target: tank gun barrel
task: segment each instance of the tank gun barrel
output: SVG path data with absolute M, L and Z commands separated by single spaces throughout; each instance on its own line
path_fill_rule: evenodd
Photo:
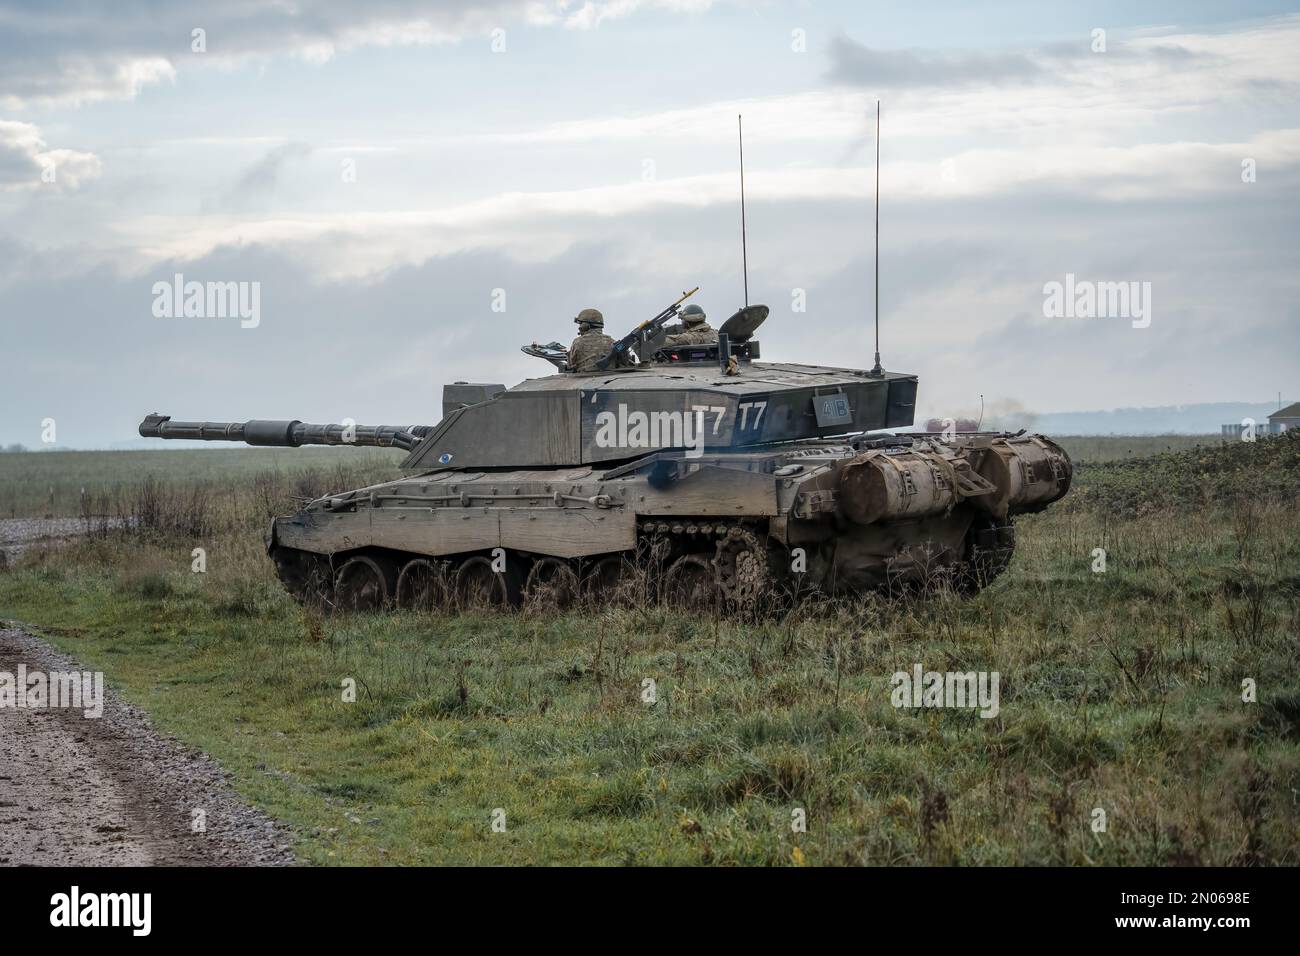
M 380 447 L 395 447 L 409 451 L 432 430 L 432 426 L 312 424 L 294 420 L 252 420 L 245 422 L 195 422 L 173 421 L 169 416 L 151 414 L 138 426 L 141 437 L 163 439 L 243 442 L 255 446 L 297 447 L 303 445 L 350 445 Z

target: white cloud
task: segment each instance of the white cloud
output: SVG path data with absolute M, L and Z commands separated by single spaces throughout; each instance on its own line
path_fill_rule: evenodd
M 103 55 L 96 52 L 56 53 L 37 59 L 4 56 L 0 46 L 0 83 L 5 84 L 0 94 L 0 108 L 11 112 L 34 106 L 79 106 L 106 100 L 135 98 L 145 86 L 174 78 L 176 69 L 168 59 L 158 56 L 136 56 L 128 53 Z
M 1062 56 L 1059 51 L 1034 55 L 1043 66 L 1034 83 L 1005 89 L 997 76 L 980 85 L 966 68 L 957 89 L 893 90 L 885 102 L 885 132 L 888 137 L 943 139 L 985 134 L 1010 137 L 1029 146 L 1047 130 L 1068 140 L 1105 139 L 1116 133 L 1150 133 L 1153 122 L 1183 113 L 1204 113 L 1217 107 L 1264 106 L 1273 96 L 1290 105 L 1300 89 L 1300 16 L 1276 18 L 1265 26 L 1218 34 L 1164 33 L 1157 36 L 1114 37 L 1110 53 Z M 556 145 L 673 139 L 698 143 L 732 143 L 736 113 L 745 114 L 747 142 L 869 139 L 876 94 L 847 87 L 778 96 L 729 100 L 639 115 L 594 117 L 461 139 L 509 144 Z M 1173 49 L 1204 58 L 1205 69 L 1187 69 Z
M 62 148 L 49 150 L 36 125 L 23 122 L 0 120 L 0 187 L 8 191 L 41 189 L 76 190 L 87 180 L 99 177 L 101 173 L 101 160 L 92 153 Z
M 688 13 L 709 8 L 713 0 L 443 0 L 436 4 L 405 0 L 360 5 L 331 0 L 216 5 L 192 0 L 157 5 L 138 0 L 95 6 L 60 0 L 48 0 L 33 10 L 0 10 L 0 108 L 12 111 L 32 107 L 77 106 L 106 99 L 132 99 L 147 85 L 175 78 L 178 67 L 212 66 L 225 69 L 267 56 L 288 55 L 319 64 L 353 48 L 448 44 L 501 27 L 522 24 L 584 30 L 649 9 Z M 205 30 L 206 51 L 191 52 L 192 29 Z
M 734 172 L 640 181 L 574 190 L 510 192 L 451 206 L 383 212 L 346 212 L 247 219 L 229 215 L 141 217 L 116 224 L 119 239 L 143 252 L 145 261 L 200 258 L 219 247 L 257 243 L 292 249 L 332 277 L 365 276 L 468 249 L 497 248 L 529 261 L 550 257 L 593 232 L 619 232 L 619 219 L 660 211 L 735 205 L 738 197 Z M 1095 146 L 1045 146 L 1035 150 L 973 149 L 933 162 L 899 161 L 882 165 L 881 188 L 890 206 L 1024 193 L 1128 201 L 1199 198 L 1241 194 L 1240 159 L 1252 156 L 1275 180 L 1290 176 L 1300 182 L 1300 129 L 1266 132 L 1246 142 L 1213 144 L 1182 142 L 1117 147 Z M 754 170 L 747 174 L 747 195 L 752 205 L 868 201 L 875 195 L 872 171 L 864 166 Z

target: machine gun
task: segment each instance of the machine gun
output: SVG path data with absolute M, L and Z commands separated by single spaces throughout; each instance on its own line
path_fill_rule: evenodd
M 603 371 L 613 367 L 617 368 L 625 363 L 628 353 L 635 345 L 642 344 L 659 332 L 668 321 L 678 315 L 682 303 L 700 289 L 698 286 L 684 293 L 681 297 L 654 317 L 642 323 L 615 343 L 609 354 L 597 362 L 597 367 Z

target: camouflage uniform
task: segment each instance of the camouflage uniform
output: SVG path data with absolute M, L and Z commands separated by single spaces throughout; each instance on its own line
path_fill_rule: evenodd
M 579 326 L 579 334 L 570 347 L 568 361 L 568 372 L 589 372 L 598 371 L 597 362 L 609 354 L 615 344 L 613 339 L 603 333 L 603 316 L 597 309 L 583 309 L 574 320 Z
M 698 305 L 689 305 L 681 312 L 682 324 L 681 330 L 666 337 L 664 343 L 665 347 L 669 347 L 716 344 L 718 340 L 718 332 L 707 324 L 705 312 Z

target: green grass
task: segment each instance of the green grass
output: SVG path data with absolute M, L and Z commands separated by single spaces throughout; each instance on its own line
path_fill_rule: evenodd
M 1290 445 L 1229 449 L 1208 468 L 1195 451 L 1153 469 L 1118 465 L 1083 470 L 1075 504 L 1021 520 L 1013 569 L 988 590 L 968 601 L 941 594 L 911 604 L 870 601 L 806 609 L 785 619 L 745 625 L 647 608 L 583 614 L 323 617 L 301 610 L 280 591 L 261 549 L 261 520 L 243 497 L 214 506 L 213 536 L 113 534 L 63 549 L 31 552 L 21 567 L 0 576 L 0 615 L 24 621 L 96 669 L 169 732 L 215 755 L 247 798 L 295 828 L 298 853 L 312 863 L 1067 864 L 1295 864 L 1300 843 L 1300 523 Z M 1001 714 L 993 720 L 950 710 L 894 710 L 889 677 L 917 663 L 938 670 L 997 670 L 1002 676 Z M 1108 482 L 1131 492 L 1145 474 L 1195 476 L 1236 497 L 1184 498 L 1148 481 L 1144 507 L 1113 511 Z M 1238 464 L 1291 498 L 1261 502 L 1227 478 Z M 208 574 L 190 574 L 190 549 L 208 547 Z M 1258 703 L 1242 703 L 1244 678 L 1258 682 Z M 1107 572 L 1092 572 L 1095 547 L 1107 551 Z M 790 830 L 795 809 L 807 813 L 807 833 Z M 1106 833 L 1089 828 L 1098 807 L 1107 813 Z M 344 680 L 356 680 L 357 702 L 342 701 Z M 646 678 L 657 684 L 657 703 L 641 699 Z M 490 827 L 497 808 L 505 811 L 505 832 Z
M 1146 457 L 1168 452 L 1185 452 L 1199 447 L 1214 448 L 1223 445 L 1223 439 L 1217 435 L 1194 435 L 1173 434 L 1145 436 L 1050 436 L 1062 446 L 1075 462 L 1098 463 Z
M 1075 469 L 1079 487 L 1067 500 L 1067 509 L 1100 510 L 1110 514 L 1132 515 L 1176 508 L 1225 507 L 1238 511 L 1245 507 L 1271 501 L 1294 507 L 1300 483 L 1300 437 L 1284 435 L 1251 442 L 1234 441 L 1197 447 L 1183 452 L 1165 452 L 1148 457 L 1119 460 L 1097 466 L 1084 461 Z
M 149 477 L 189 489 L 197 487 L 217 492 L 233 490 L 238 482 L 251 482 L 260 474 L 271 472 L 292 476 L 302 473 L 364 468 L 383 478 L 398 476 L 396 466 L 406 454 L 390 449 L 317 447 L 283 448 L 220 447 L 205 449 L 161 449 L 130 451 L 57 451 L 0 453 L 0 517 L 55 516 L 78 516 L 84 509 L 97 513 L 118 509 L 123 499 Z

